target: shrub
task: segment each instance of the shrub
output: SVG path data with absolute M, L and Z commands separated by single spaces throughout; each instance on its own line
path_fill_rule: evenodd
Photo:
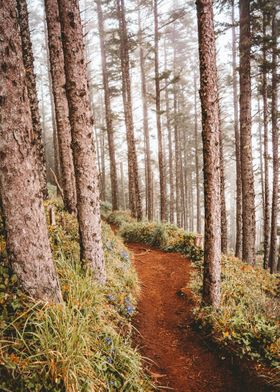
M 113 211 L 107 218 L 107 222 L 110 224 L 112 224 L 118 227 L 120 227 L 125 224 L 135 222 L 137 221 L 133 218 L 131 216 L 129 211 Z
M 162 224 L 151 222 L 133 222 L 122 226 L 120 232 L 121 236 L 128 242 L 139 242 L 154 246 L 168 252 L 178 252 L 186 255 L 194 261 L 200 260 L 203 256 L 203 250 L 199 247 L 195 246 L 195 235 L 191 233 L 188 233 L 174 225 L 168 224 Z
M 51 243 L 65 303 L 57 305 L 45 304 L 33 301 L 20 291 L 16 278 L 6 265 L 0 268 L 0 390 L 18 392 L 45 392 L 134 391 L 148 391 L 152 389 L 143 371 L 139 354 L 131 345 L 131 316 L 134 312 L 139 288 L 136 273 L 131 263 L 129 253 L 120 239 L 116 238 L 108 225 L 104 224 L 102 231 L 108 278 L 106 286 L 102 287 L 93 281 L 91 275 L 81 269 L 79 261 L 79 249 L 76 218 L 61 210 L 57 214 L 57 225 L 49 228 Z M 5 260 L 5 250 L 1 248 L 1 255 Z

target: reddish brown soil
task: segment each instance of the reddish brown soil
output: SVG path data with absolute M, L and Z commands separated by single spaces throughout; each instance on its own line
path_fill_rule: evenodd
M 191 328 L 191 311 L 190 292 L 184 291 L 186 295 L 180 296 L 180 289 L 187 285 L 191 269 L 190 262 L 180 255 L 173 253 L 166 253 L 138 244 L 127 244 L 128 248 L 134 253 L 134 262 L 140 278 L 142 290 L 137 313 L 134 324 L 139 332 L 135 338 L 137 346 L 144 357 L 149 358 L 152 362 L 148 366 L 152 376 L 163 389 L 179 392 L 236 392 L 247 391 L 246 387 L 240 385 L 240 380 L 232 373 L 230 364 L 227 359 L 219 358 L 219 355 L 211 350 L 202 339 L 200 335 Z

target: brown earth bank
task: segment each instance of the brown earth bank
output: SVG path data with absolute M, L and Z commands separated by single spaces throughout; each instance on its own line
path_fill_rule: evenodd
M 138 313 L 134 320 L 134 327 L 140 332 L 135 334 L 134 343 L 138 346 L 141 353 L 147 360 L 147 367 L 158 386 L 158 390 L 170 390 L 180 392 L 260 392 L 265 390 L 253 380 L 245 376 L 233 366 L 229 357 L 217 352 L 210 347 L 198 332 L 191 327 L 192 321 L 192 313 L 191 292 L 185 289 L 183 294 L 180 290 L 188 284 L 191 270 L 191 263 L 182 256 L 175 253 L 167 253 L 139 244 L 126 244 L 134 256 L 134 261 L 139 277 L 142 291 L 138 306 Z

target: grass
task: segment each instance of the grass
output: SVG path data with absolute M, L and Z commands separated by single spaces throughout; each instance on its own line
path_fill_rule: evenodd
M 81 269 L 79 261 L 79 249 L 76 219 L 63 211 L 59 203 L 55 203 L 57 211 L 57 225 L 49 228 L 52 249 L 65 303 L 57 305 L 44 304 L 33 301 L 20 291 L 16 278 L 6 264 L 5 243 L 2 237 L 0 242 L 1 256 L 6 266 L 0 266 L 0 390 L 16 392 L 43 392 L 136 391 L 151 391 L 152 387 L 143 370 L 141 356 L 131 345 L 131 317 L 134 313 L 139 289 L 136 273 L 131 263 L 129 253 L 121 241 L 112 232 L 109 226 L 104 224 L 102 230 L 108 280 L 104 288 L 93 282 L 90 275 Z

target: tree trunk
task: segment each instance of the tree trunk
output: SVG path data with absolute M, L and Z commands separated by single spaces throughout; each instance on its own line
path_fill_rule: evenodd
M 81 251 L 81 260 L 86 268 L 90 269 L 93 273 L 96 279 L 101 283 L 105 283 L 106 277 L 101 235 L 100 208 L 99 200 L 98 177 L 96 162 L 95 149 L 93 141 L 93 119 L 90 110 L 89 94 L 88 89 L 86 64 L 84 55 L 83 34 L 78 0 L 58 0 L 60 21 L 62 30 L 64 57 L 65 61 L 66 89 L 69 107 L 69 115 L 71 127 L 74 162 L 76 180 L 77 196 L 77 204 Z
M 220 134 L 219 138 L 220 146 L 220 168 L 221 190 L 221 250 L 223 254 L 227 254 L 228 246 L 228 240 L 227 219 L 226 201 L 225 194 L 225 174 L 224 153 L 223 143 L 222 126 L 221 112 L 219 109 L 219 114 Z
M 141 22 L 140 7 L 138 10 L 138 27 L 139 31 L 138 34 L 139 46 L 140 44 L 139 53 L 140 60 L 141 82 L 142 103 L 143 113 L 143 125 L 145 145 L 145 162 L 146 184 L 146 207 L 148 220 L 153 220 L 153 209 L 152 202 L 153 198 L 152 189 L 152 182 L 151 184 L 152 176 L 151 158 L 150 137 L 148 115 L 147 87 L 146 77 L 145 62 L 145 55 L 143 45 L 143 36 Z
M 268 102 L 267 79 L 267 61 L 266 34 L 267 16 L 265 11 L 263 14 L 263 58 L 262 81 L 263 110 L 264 137 L 264 158 L 263 156 L 264 164 L 264 224 L 263 228 L 264 236 L 264 256 L 263 265 L 266 270 L 268 268 L 269 260 L 269 247 L 270 229 L 270 225 L 269 188 L 269 172 L 268 149 Z
M 277 93 L 278 88 L 277 69 L 277 61 L 278 57 L 277 46 L 277 26 L 276 11 L 273 16 L 272 23 L 272 36 L 273 42 L 272 65 L 272 126 L 272 134 L 273 156 L 273 191 L 272 202 L 271 225 L 271 239 L 269 261 L 271 273 L 275 273 L 279 270 L 280 262 L 280 258 L 278 263 L 277 257 L 278 250 L 277 247 L 277 224 L 279 205 L 278 196 L 279 198 L 279 131 L 277 121 L 278 113 L 277 104 L 278 106 Z M 277 262 L 279 267 L 277 269 Z
M 205 305 L 210 305 L 218 308 L 220 304 L 221 254 L 221 210 L 220 205 L 221 201 L 220 184 L 220 156 L 219 139 L 220 135 L 219 128 L 219 110 L 216 59 L 215 37 L 214 30 L 212 0 L 197 0 L 197 11 L 199 43 L 200 71 L 200 77 L 201 83 L 200 92 L 202 111 L 202 126 L 204 169 L 205 218 L 204 270 L 203 289 L 203 301 Z
M 68 104 L 65 87 L 64 57 L 61 39 L 61 28 L 59 20 L 59 13 L 57 0 L 45 0 L 45 7 L 48 35 L 48 42 L 53 95 L 54 101 L 58 142 L 62 176 L 61 178 L 62 182 L 63 196 L 65 209 L 71 213 L 76 213 L 76 190 L 73 157 L 71 146 L 71 129 L 69 119 L 69 113 Z
M 236 167 L 236 228 L 235 251 L 235 256 L 241 259 L 242 257 L 242 185 L 241 168 L 240 145 L 239 117 L 238 108 L 238 91 L 237 68 L 237 54 L 235 18 L 235 0 L 232 0 L 232 65 L 233 87 L 233 94 L 234 116 L 234 123 L 235 145 Z
M 100 134 L 99 135 L 100 142 L 101 158 L 101 172 L 100 177 L 101 175 L 100 181 L 101 189 L 100 194 L 101 200 L 106 201 L 106 174 L 105 155 L 105 142 L 104 131 L 102 127 Z
M 140 220 L 142 219 L 142 211 L 140 189 L 139 185 L 138 168 L 134 133 L 133 116 L 132 106 L 130 73 L 129 56 L 129 46 L 126 21 L 124 0 L 117 0 L 117 12 L 119 24 L 120 42 L 120 53 L 122 77 L 122 93 L 127 137 L 128 155 L 128 166 L 129 188 L 129 205 L 133 216 Z
M 26 80 L 32 118 L 33 138 L 36 148 L 36 160 L 41 188 L 44 200 L 48 198 L 47 178 L 46 167 L 46 161 L 44 147 L 42 125 L 41 127 L 39 107 L 36 88 L 36 78 L 34 68 L 34 60 L 32 50 L 32 45 L 30 35 L 27 4 L 26 0 L 17 0 L 18 21 L 20 29 L 21 44 L 23 56 L 23 61 L 26 74 Z
M 180 151 L 179 142 L 180 144 L 179 138 L 178 119 L 177 94 L 177 90 L 176 92 L 177 86 L 175 82 L 174 84 L 173 95 L 173 99 L 174 121 L 174 125 L 175 153 L 175 174 L 176 196 L 176 223 L 178 227 L 182 227 L 181 216 L 181 192 L 180 171 Z
M 155 57 L 155 84 L 156 116 L 157 127 L 158 145 L 158 162 L 159 168 L 160 190 L 160 215 L 161 221 L 166 221 L 167 216 L 166 214 L 167 210 L 166 199 L 166 178 L 164 161 L 163 140 L 161 122 L 161 102 L 160 85 L 159 62 L 159 41 L 158 18 L 158 0 L 154 0 L 154 8 L 153 6 L 154 14 L 154 29 L 155 51 L 154 49 Z
M 251 67 L 250 60 L 251 44 L 250 21 L 250 0 L 245 0 L 240 2 L 240 65 L 239 69 L 240 79 L 240 109 L 241 161 L 242 195 L 242 211 L 243 229 L 242 254 L 243 260 L 250 264 L 255 264 L 255 248 L 256 230 L 255 207 L 254 177 L 253 172 L 252 153 L 251 98 Z
M 17 276 L 22 287 L 31 297 L 45 301 L 61 302 L 62 298 L 49 244 L 47 227 L 39 179 L 35 172 L 36 160 L 35 147 L 33 147 L 33 137 L 32 118 L 30 108 L 18 27 L 16 17 L 15 0 L 6 0 L 0 4 L 0 28 L 1 32 L 0 49 L 0 115 L 1 119 L 0 136 L 0 185 L 7 235 L 7 248 L 9 260 L 14 271 Z
M 111 101 L 107 68 L 107 54 L 106 52 L 105 41 L 104 20 L 102 8 L 100 0 L 96 0 L 98 19 L 99 34 L 102 66 L 102 73 L 104 94 L 105 112 L 106 124 L 108 139 L 108 143 L 110 163 L 111 192 L 112 194 L 112 206 L 113 210 L 118 210 L 118 186 L 117 171 L 115 153 L 114 133 L 113 128 L 113 119 L 111 105 Z
M 121 187 L 122 193 L 121 191 L 122 199 L 122 206 L 125 211 L 126 209 L 126 199 L 125 190 L 124 175 L 123 164 L 121 161 L 120 165 L 121 181 Z
M 195 123 L 195 161 L 196 183 L 196 229 L 197 233 L 202 233 L 201 216 L 200 194 L 200 179 L 199 170 L 200 172 L 199 163 L 199 147 L 198 126 L 198 120 L 197 99 L 197 77 L 195 73 L 194 76 L 194 84 L 195 92 L 194 90 L 195 98 L 194 96 L 195 104 L 195 119 L 194 117 Z

